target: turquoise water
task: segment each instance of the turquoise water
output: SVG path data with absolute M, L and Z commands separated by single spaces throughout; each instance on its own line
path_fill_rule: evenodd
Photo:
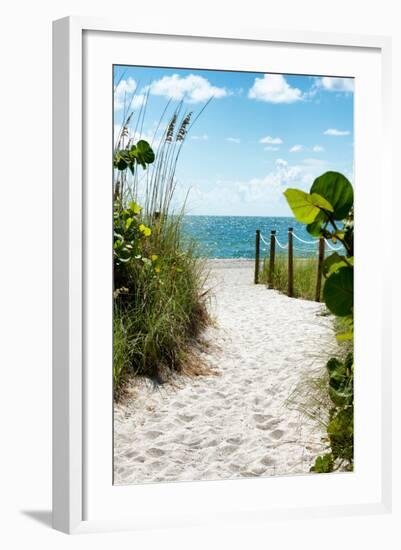
M 255 230 L 260 229 L 263 236 L 268 243 L 271 229 L 275 229 L 278 240 L 285 246 L 287 242 L 288 227 L 293 227 L 294 233 L 306 241 L 315 240 L 307 232 L 304 225 L 289 217 L 256 217 L 224 216 L 184 216 L 184 230 L 188 237 L 196 240 L 199 244 L 201 256 L 212 258 L 247 258 L 251 259 L 255 257 Z M 306 244 L 294 239 L 294 255 L 306 257 L 317 255 L 317 244 Z M 268 254 L 265 243 L 261 242 L 261 253 Z M 288 251 L 280 249 L 276 244 L 276 253 L 285 253 Z

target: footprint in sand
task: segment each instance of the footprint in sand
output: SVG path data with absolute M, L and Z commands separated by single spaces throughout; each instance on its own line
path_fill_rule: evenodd
M 154 457 L 160 457 L 164 455 L 165 453 L 166 452 L 162 449 L 155 447 L 151 447 L 153 448 L 148 449 L 147 454 Z
M 274 466 L 275 464 L 275 460 L 270 457 L 266 456 L 260 461 L 262 465 L 267 466 Z
M 183 433 L 180 434 L 171 441 L 174 443 L 183 443 L 185 439 L 185 434 Z
M 190 440 L 185 444 L 188 446 L 194 448 L 199 448 L 202 442 L 202 439 L 198 438 L 194 438 Z
M 235 436 L 237 437 L 232 437 L 227 439 L 227 443 L 235 445 L 237 445 L 241 444 L 242 440 L 242 437 L 240 436 Z
M 190 415 L 182 414 L 177 417 L 182 421 L 188 423 L 186 422 L 190 422 L 196 418 L 196 415 Z
M 179 401 L 176 401 L 172 403 L 172 405 L 174 408 L 181 409 L 187 406 L 186 405 L 186 404 Z
M 255 471 L 247 470 L 243 470 L 241 471 L 240 472 L 240 476 L 243 477 L 258 477 L 260 474 L 253 472 Z
M 136 459 L 135 458 L 137 455 L 137 451 L 131 451 L 125 454 L 126 457 L 131 459 L 132 458 Z
M 269 424 L 265 425 L 267 424 L 257 424 L 256 427 L 257 429 L 265 431 L 269 431 L 271 428 Z
M 237 451 L 237 446 L 231 445 L 226 445 L 220 449 L 221 454 L 225 455 L 229 455 L 236 451 Z
M 151 430 L 146 433 L 146 438 L 153 440 L 158 438 L 159 436 L 163 435 L 161 431 L 153 430 Z
M 263 423 L 273 418 L 273 416 L 268 414 L 260 414 L 258 413 L 253 415 L 255 422 L 259 423 Z
M 254 466 L 251 471 L 254 476 L 259 476 L 263 475 L 266 471 L 266 467 L 262 466 L 258 465 L 260 466 Z
M 210 447 L 215 447 L 219 444 L 218 440 L 214 439 L 205 442 L 204 445 L 205 448 Z
M 281 439 L 284 434 L 284 431 L 279 429 L 277 429 L 272 432 L 271 432 L 270 436 L 277 440 Z
M 160 470 L 165 467 L 165 463 L 157 460 L 152 462 L 151 463 L 150 465 L 151 469 L 156 469 Z
M 221 399 L 222 398 L 226 398 L 227 396 L 228 395 L 220 391 L 217 391 L 215 394 L 216 397 Z

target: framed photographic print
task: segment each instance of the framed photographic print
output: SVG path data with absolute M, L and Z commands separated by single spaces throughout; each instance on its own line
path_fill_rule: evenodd
M 390 42 L 385 38 L 265 31 L 190 31 L 150 29 L 85 18 L 68 18 L 54 22 L 54 137 L 53 141 L 54 229 L 54 389 L 54 527 L 69 532 L 150 526 L 157 516 L 159 527 L 213 521 L 263 521 L 271 517 L 384 512 L 390 507 L 390 362 L 385 310 L 389 302 L 383 263 L 371 261 L 371 249 L 380 249 L 384 259 L 390 251 L 379 235 L 385 220 L 384 199 L 391 191 L 388 152 Z

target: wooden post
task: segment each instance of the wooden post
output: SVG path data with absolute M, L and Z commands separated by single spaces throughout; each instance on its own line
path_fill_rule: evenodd
M 318 256 L 317 275 L 316 286 L 315 301 L 320 302 L 322 274 L 323 266 L 325 251 L 325 241 L 323 237 L 320 237 L 318 245 Z
M 271 229 L 270 246 L 269 267 L 268 288 L 270 289 L 274 288 L 274 273 L 275 253 L 275 244 L 276 242 L 275 237 L 276 231 Z
M 293 228 L 291 227 L 289 228 L 288 229 L 288 295 L 289 297 L 293 297 L 294 292 L 293 285 Z
M 259 268 L 260 248 L 260 230 L 258 229 L 256 230 L 255 241 L 255 268 L 254 283 L 258 285 L 259 279 Z

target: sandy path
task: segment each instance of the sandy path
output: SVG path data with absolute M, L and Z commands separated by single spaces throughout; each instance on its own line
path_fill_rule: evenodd
M 252 285 L 253 265 L 246 261 L 212 261 L 212 277 L 215 298 L 212 307 L 218 325 L 207 330 L 207 338 L 218 342 L 220 348 L 210 349 L 205 356 L 206 362 L 218 368 L 221 375 L 182 380 L 177 389 L 167 385 L 156 388 L 145 381 L 136 389 L 135 398 L 126 404 L 115 406 L 115 483 L 120 484 L 144 482 L 227 478 L 308 472 L 314 457 L 324 449 L 321 440 L 323 431 L 295 411 L 287 409 L 286 400 L 305 374 L 321 370 L 325 362 L 321 351 L 336 347 L 331 318 L 320 315 L 322 305 L 313 302 L 291 299 L 262 285 Z

